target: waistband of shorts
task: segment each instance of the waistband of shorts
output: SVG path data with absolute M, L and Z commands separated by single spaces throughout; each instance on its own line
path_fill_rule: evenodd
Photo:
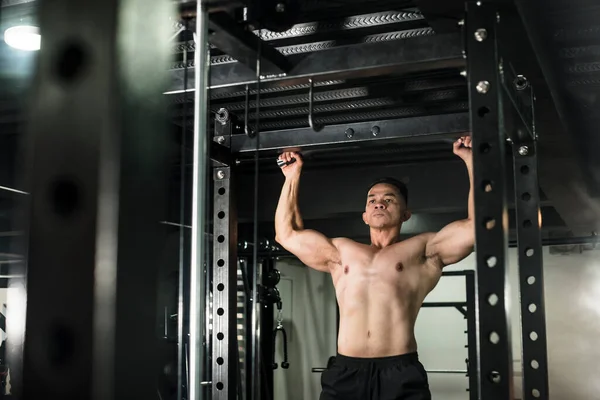
M 361 368 L 370 366 L 383 367 L 398 366 L 396 365 L 406 366 L 415 364 L 419 362 L 418 352 L 412 352 L 404 354 L 392 356 L 368 358 L 358 357 L 351 357 L 342 355 L 338 353 L 335 360 L 335 364 L 353 368 Z

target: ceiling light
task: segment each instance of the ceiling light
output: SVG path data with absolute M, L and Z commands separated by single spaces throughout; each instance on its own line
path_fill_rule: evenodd
M 40 49 L 41 41 L 41 36 L 39 32 L 39 28 L 34 26 L 15 26 L 7 29 L 4 33 L 4 41 L 13 48 L 25 51 L 36 51 Z

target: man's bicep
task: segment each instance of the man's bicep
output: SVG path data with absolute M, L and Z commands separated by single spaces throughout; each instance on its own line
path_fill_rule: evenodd
M 457 263 L 472 253 L 474 245 L 474 227 L 470 220 L 462 220 L 451 223 L 435 234 L 429 235 L 426 246 L 425 255 L 427 259 L 437 263 L 442 267 Z
M 287 250 L 296 256 L 301 261 L 309 267 L 325 272 L 329 272 L 331 265 L 340 263 L 340 258 L 338 249 L 329 238 L 319 232 L 308 229 L 296 231 L 288 238 L 280 244 Z

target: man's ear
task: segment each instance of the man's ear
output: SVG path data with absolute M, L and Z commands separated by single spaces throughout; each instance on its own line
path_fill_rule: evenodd
M 408 221 L 411 217 L 412 215 L 410 211 L 408 210 L 407 209 L 404 213 L 402 218 L 402 222 L 404 222 Z
M 366 212 L 363 212 L 362 217 L 363 221 L 367 226 L 368 224 L 366 217 L 367 216 Z

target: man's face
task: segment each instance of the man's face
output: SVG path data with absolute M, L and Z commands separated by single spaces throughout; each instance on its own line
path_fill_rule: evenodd
M 365 211 L 363 214 L 363 219 L 366 224 L 373 228 L 380 229 L 390 227 L 397 227 L 403 222 L 407 220 L 410 216 L 404 199 L 401 195 L 396 187 L 388 184 L 383 183 L 373 186 L 368 194 Z

